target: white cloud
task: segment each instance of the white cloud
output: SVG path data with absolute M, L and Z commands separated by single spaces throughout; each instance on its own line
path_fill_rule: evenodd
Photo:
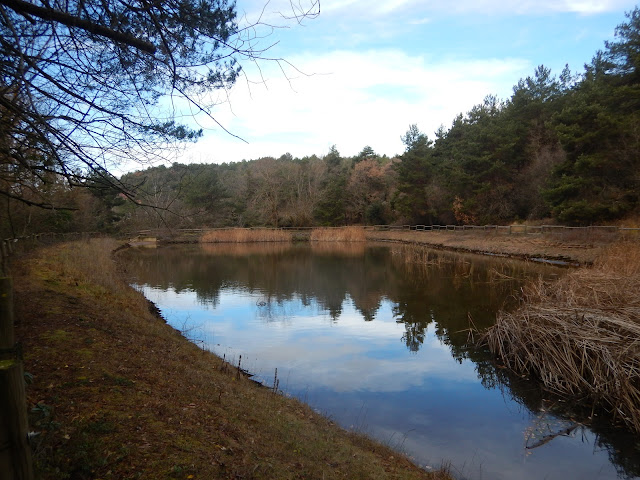
M 387 0 L 372 2 L 368 0 L 320 0 L 320 15 L 330 17 L 339 16 L 344 19 L 383 16 L 394 14 L 430 14 L 434 13 L 459 14 L 519 15 L 524 14 L 544 14 L 562 12 L 585 14 L 595 14 L 607 12 L 616 12 L 626 9 L 631 9 L 636 4 L 629 0 L 523 0 L 519 1 L 507 0 L 459 0 L 455 2 L 425 2 L 421 0 Z M 294 2 L 287 0 L 271 0 L 267 4 L 266 0 L 246 0 L 238 4 L 239 12 L 248 12 L 248 19 L 254 21 L 264 12 L 263 20 L 283 19 L 283 15 L 291 15 L 314 7 L 314 0 L 298 0 Z
M 403 152 L 400 137 L 413 122 L 430 137 L 441 124 L 448 128 L 457 114 L 466 112 L 490 93 L 506 99 L 519 79 L 530 74 L 538 63 L 564 66 L 568 61 L 573 68 L 590 59 L 592 53 L 574 52 L 577 44 L 584 45 L 589 38 L 570 44 L 554 44 L 557 25 L 550 23 L 549 31 L 540 31 L 539 23 L 522 21 L 515 36 L 478 48 L 484 40 L 477 36 L 466 38 L 465 24 L 473 27 L 476 18 L 500 34 L 500 26 L 517 14 L 532 14 L 538 21 L 541 15 L 561 12 L 592 13 L 632 8 L 631 0 L 525 0 L 518 2 L 487 0 L 463 0 L 451 3 L 398 0 L 375 2 L 360 0 L 322 0 L 320 19 L 306 23 L 310 28 L 299 28 L 289 21 L 292 30 L 279 30 L 266 40 L 283 41 L 268 54 L 284 57 L 309 77 L 283 63 L 286 77 L 274 62 L 265 62 L 261 73 L 251 70 L 251 63 L 243 65 L 252 83 L 239 80 L 227 97 L 221 91 L 215 117 L 223 127 L 251 143 L 245 143 L 228 134 L 208 119 L 200 117 L 199 121 L 205 129 L 205 137 L 175 160 L 185 162 L 221 162 L 281 155 L 287 152 L 299 157 L 326 154 L 334 143 L 344 156 L 354 155 L 368 144 L 381 154 L 394 155 Z M 289 0 L 274 0 L 266 4 L 265 17 L 279 24 L 287 23 L 280 14 L 292 11 Z M 265 5 L 264 0 L 244 0 L 237 9 L 248 12 L 248 20 L 256 21 Z M 460 30 L 438 31 L 464 15 L 467 19 L 459 21 Z M 407 32 L 418 34 L 428 32 L 433 36 L 419 44 Z M 446 52 L 449 44 L 452 53 L 439 56 L 421 56 L 421 52 Z M 593 37 L 593 24 L 586 22 L 581 29 Z M 311 6 L 314 0 L 295 0 L 294 5 Z M 476 56 L 493 52 L 494 58 Z M 495 16 L 494 21 L 486 22 L 485 16 Z M 301 44 L 304 52 L 292 53 Z M 462 59 L 467 54 L 477 58 Z
M 263 73 L 266 79 L 265 85 L 253 85 L 250 89 L 241 80 L 230 93 L 230 108 L 221 107 L 216 118 L 234 133 L 250 141 L 247 145 L 221 132 L 203 139 L 187 153 L 185 159 L 200 162 L 236 161 L 270 155 L 277 156 L 290 151 L 294 156 L 324 155 L 334 143 L 344 156 L 354 155 L 366 145 L 372 146 L 378 153 L 390 155 L 401 153 L 403 149 L 400 138 L 410 124 L 415 123 L 430 136 L 442 123 L 447 127 L 458 113 L 465 113 L 488 94 L 508 97 L 512 86 L 532 68 L 528 62 L 520 59 L 450 60 L 411 55 L 395 49 L 361 51 L 335 51 L 309 58 L 302 54 L 289 59 L 300 71 L 315 74 L 306 76 L 289 69 L 290 83 L 273 63 Z M 259 78 L 255 72 L 248 72 L 251 79 Z
M 411 25 L 424 25 L 432 22 L 432 19 L 429 17 L 423 17 L 425 18 L 421 18 L 410 20 L 409 23 Z
M 344 325 L 342 315 L 334 333 L 324 332 L 317 328 L 317 319 L 308 320 L 309 327 L 318 331 L 312 336 L 297 337 L 296 332 L 305 328 L 297 318 L 294 328 L 279 329 L 275 335 L 272 328 L 260 331 L 260 338 L 250 339 L 243 334 L 241 343 L 244 357 L 257 358 L 254 373 L 269 380 L 274 368 L 278 368 L 279 374 L 288 379 L 289 388 L 296 390 L 309 386 L 309 373 L 313 375 L 313 388 L 323 387 L 338 392 L 365 390 L 375 392 L 402 392 L 414 386 L 428 387 L 433 381 L 444 379 L 453 383 L 477 383 L 477 376 L 473 363 L 467 361 L 462 367 L 452 358 L 449 348 L 441 344 L 434 334 L 434 324 L 427 329 L 425 342 L 416 356 L 397 355 L 378 357 L 376 353 L 391 348 L 403 348 L 398 341 L 404 328 L 394 323 L 387 325 L 383 322 L 364 323 L 360 317 L 360 329 L 353 329 L 348 325 Z M 219 338 L 224 338 L 226 333 L 219 323 L 216 331 Z M 373 330 L 384 329 L 383 333 Z
M 455 2 L 425 2 L 421 0 L 388 0 L 375 2 L 374 8 L 369 0 L 325 0 L 321 2 L 323 12 L 344 14 L 355 13 L 361 15 L 364 11 L 371 15 L 387 15 L 391 13 L 410 12 L 417 12 L 471 14 L 475 13 L 496 15 L 541 14 L 563 12 L 590 14 L 619 11 L 625 8 L 632 8 L 634 4 L 627 0 L 523 0 L 516 2 L 509 0 L 459 0 Z

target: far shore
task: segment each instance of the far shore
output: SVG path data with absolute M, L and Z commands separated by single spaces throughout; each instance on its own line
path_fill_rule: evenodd
M 616 233 L 562 230 L 539 233 L 508 233 L 509 229 L 483 231 L 479 230 L 380 230 L 355 226 L 297 230 L 293 229 L 285 230 L 270 228 L 255 228 L 203 229 L 191 230 L 187 233 L 170 232 L 166 235 L 132 238 L 129 243 L 133 245 L 151 245 L 171 243 L 249 243 L 305 241 L 334 241 L 341 242 L 386 241 L 427 246 L 432 248 L 453 251 L 511 258 L 570 266 L 590 266 L 605 253 L 606 249 L 622 238 Z M 640 236 L 640 232 L 633 231 L 634 238 Z
M 371 241 L 391 241 L 421 245 L 439 249 L 523 259 L 523 260 L 546 261 L 576 266 L 593 264 L 613 242 L 614 238 L 581 236 L 566 237 L 550 234 L 543 234 L 532 235 L 469 231 L 404 231 L 366 231 L 366 238 Z

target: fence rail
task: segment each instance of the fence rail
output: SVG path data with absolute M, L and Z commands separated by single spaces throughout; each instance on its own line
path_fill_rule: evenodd
M 557 225 L 419 225 L 378 225 L 364 226 L 364 230 L 375 231 L 419 231 L 426 232 L 437 231 L 460 232 L 480 232 L 506 234 L 538 235 L 575 233 L 624 235 L 635 235 L 640 236 L 640 228 L 609 226 L 605 225 L 581 227 Z M 308 231 L 318 227 L 219 227 L 213 228 L 167 229 L 148 229 L 126 234 L 129 238 L 141 237 L 184 236 L 194 236 L 211 231 L 220 231 L 241 229 L 248 230 L 273 230 L 296 231 Z M 348 227 L 322 227 L 320 228 L 340 229 Z
M 383 231 L 404 230 L 429 231 L 476 231 L 514 233 L 533 234 L 574 231 L 591 232 L 608 232 L 612 233 L 629 232 L 640 232 L 640 228 L 636 228 L 612 226 L 589 226 L 583 227 L 556 225 L 375 225 L 373 226 L 366 226 L 363 228 Z

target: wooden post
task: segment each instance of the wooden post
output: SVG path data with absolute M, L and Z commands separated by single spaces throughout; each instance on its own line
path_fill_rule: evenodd
M 28 421 L 27 417 L 23 367 L 21 362 L 14 353 L 11 359 L 0 359 L 0 480 L 30 480 L 34 479 L 30 445 L 28 441 Z M 13 329 L 14 318 L 11 280 L 5 277 L 0 279 L 0 349 L 5 352 L 9 351 L 14 348 L 15 340 Z
M 12 349 L 15 343 L 14 330 L 13 299 L 11 278 L 4 277 L 0 279 L 0 350 Z
M 30 446 L 28 442 L 28 426 L 24 385 L 23 367 L 19 360 L 0 360 L 0 479 L 27 480 L 33 480 L 33 471 Z
M 1 266 L 1 270 L 0 275 L 5 275 L 7 274 L 8 264 L 8 257 L 9 255 L 7 245 L 5 240 L 1 240 L 0 245 L 1 251 L 0 251 L 2 259 Z

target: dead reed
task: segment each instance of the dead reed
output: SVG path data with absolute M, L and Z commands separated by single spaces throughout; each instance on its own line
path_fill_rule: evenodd
M 363 227 L 352 226 L 348 227 L 328 228 L 314 228 L 311 233 L 310 238 L 311 241 L 321 241 L 344 242 L 365 242 L 366 240 L 365 231 Z
M 238 243 L 261 242 L 288 242 L 292 241 L 292 236 L 291 232 L 281 230 L 264 228 L 256 229 L 235 228 L 231 229 L 212 230 L 203 234 L 200 238 L 200 243 Z
M 407 245 L 401 244 L 403 245 L 393 245 L 391 248 L 391 256 L 398 257 L 407 264 L 412 265 L 418 264 L 423 265 L 435 265 L 440 266 L 445 263 L 451 263 L 453 257 L 448 257 L 425 246 L 411 244 Z
M 613 246 L 590 268 L 582 268 L 571 272 L 553 283 L 539 281 L 525 288 L 523 305 L 514 313 L 500 312 L 496 324 L 485 333 L 483 340 L 494 354 L 509 368 L 519 373 L 534 376 L 540 379 L 546 389 L 561 396 L 590 402 L 594 409 L 603 408 L 625 423 L 636 432 L 640 432 L 640 294 L 640 244 L 622 243 Z

